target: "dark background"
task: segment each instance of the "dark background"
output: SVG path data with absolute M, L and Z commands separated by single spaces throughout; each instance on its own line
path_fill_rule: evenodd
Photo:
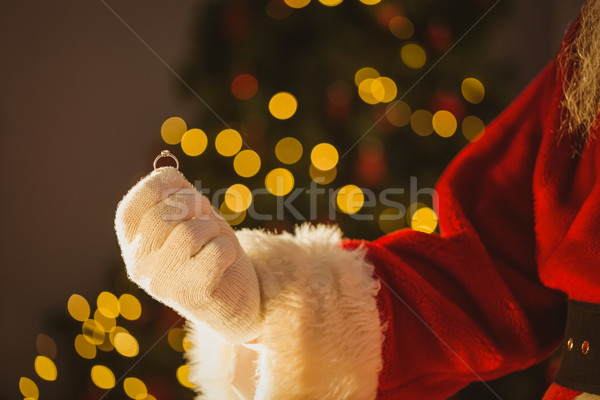
M 154 51 L 150 50 L 99 0 L 45 1 L 1 0 L 0 5 L 0 166 L 2 187 L 0 208 L 2 277 L 0 281 L 1 305 L 1 355 L 0 393 L 15 399 L 19 376 L 31 376 L 37 334 L 44 331 L 47 315 L 63 310 L 70 294 L 79 293 L 92 299 L 102 288 L 109 270 L 119 265 L 119 253 L 113 229 L 113 215 L 117 202 L 138 177 L 150 171 L 154 156 L 162 146 L 158 132 L 163 121 L 174 114 L 193 119 L 205 106 L 187 94 L 165 63 L 178 72 L 189 61 L 197 34 L 196 25 L 203 1 L 182 0 L 175 2 L 149 0 L 111 1 L 110 6 Z M 482 58 L 511 72 L 510 79 L 503 78 L 504 102 L 495 112 L 500 111 L 553 56 L 566 28 L 579 9 L 581 1 L 537 0 L 523 2 L 506 0 L 481 23 L 488 26 L 485 45 L 479 50 Z M 476 28 L 464 41 L 466 45 L 479 34 Z

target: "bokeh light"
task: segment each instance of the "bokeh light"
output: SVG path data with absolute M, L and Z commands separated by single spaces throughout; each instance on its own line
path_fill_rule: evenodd
M 479 118 L 475 116 L 470 115 L 465 117 L 462 122 L 461 126 L 462 132 L 464 136 L 467 140 L 472 141 L 476 140 L 480 135 L 484 133 L 485 129 L 485 125 L 483 121 Z
M 360 97 L 365 103 L 373 105 L 379 103 L 379 100 L 374 96 L 373 91 L 382 93 L 383 96 L 384 92 L 384 89 L 380 82 L 377 82 L 376 79 L 371 78 L 367 78 L 360 83 L 358 87 L 358 92 Z
M 88 319 L 83 323 L 82 328 L 82 333 L 86 340 L 95 345 L 101 344 L 104 340 L 104 331 L 102 327 L 96 320 L 92 319 Z
M 424 110 L 417 110 L 410 116 L 410 123 L 411 127 L 415 133 L 421 136 L 427 136 L 433 133 L 433 127 L 432 122 L 433 116 L 430 111 Z
M 139 378 L 129 377 L 124 379 L 123 385 L 125 393 L 132 399 L 142 400 L 145 399 L 148 394 L 146 386 Z
M 107 317 L 112 318 L 118 318 L 120 311 L 120 307 L 118 299 L 115 295 L 106 291 L 102 291 L 98 296 L 96 301 L 98 310 Z
M 116 383 L 114 373 L 107 367 L 103 365 L 94 365 L 91 369 L 90 375 L 93 382 L 96 386 L 102 389 L 110 389 L 114 387 Z
M 229 157 L 233 156 L 239 152 L 242 146 L 243 142 L 241 136 L 237 130 L 231 129 L 225 129 L 220 132 L 217 136 L 215 140 L 215 147 L 218 153 L 223 156 Z
M 349 185 L 342 187 L 338 192 L 336 198 L 336 203 L 340 211 L 341 211 L 347 214 L 353 214 L 359 211 L 362 207 L 364 203 L 364 194 L 362 190 L 355 185 Z
M 104 332 L 110 332 L 112 328 L 116 325 L 116 319 L 114 318 L 108 317 L 101 313 L 100 310 L 96 310 L 94 314 L 94 319 L 101 327 Z
M 119 297 L 120 313 L 122 317 L 126 319 L 131 321 L 136 320 L 141 317 L 142 308 L 140 303 L 138 299 L 134 296 L 130 294 L 125 293 Z
M 449 137 L 453 135 L 456 131 L 457 127 L 457 123 L 456 119 L 452 113 L 445 110 L 441 110 L 436 112 L 433 116 L 432 121 L 432 126 L 435 131 L 439 136 L 444 137 Z
M 171 117 L 164 121 L 161 127 L 161 136 L 164 142 L 171 145 L 174 145 L 179 143 L 187 129 L 187 125 L 183 119 L 179 117 Z
M 118 332 L 114 337 L 114 346 L 117 352 L 122 355 L 126 357 L 135 357 L 139 352 L 139 346 L 137 340 L 130 334 L 126 332 Z
M 410 123 L 411 113 L 412 113 L 411 109 L 409 105 L 403 101 L 398 101 L 389 104 L 386 108 L 386 117 L 389 122 L 396 127 L 400 127 L 405 126 Z
M 234 97 L 235 97 L 239 100 L 247 100 L 253 97 L 257 93 L 258 89 L 258 83 L 255 77 L 250 74 L 240 74 L 233 79 L 231 85 L 231 91 Z
M 242 184 L 234 184 L 228 188 L 226 192 L 224 197 L 224 201 L 228 208 L 232 211 L 238 213 L 245 211 L 250 205 L 252 201 L 252 195 L 248 187 Z
M 381 0 L 360 0 L 363 4 L 368 5 L 375 5 L 379 3 L 380 3 Z
M 310 3 L 310 0 L 284 0 L 287 5 L 292 8 L 296 8 L 297 9 L 302 8 L 306 6 Z
M 276 118 L 281 120 L 285 120 L 291 118 L 295 113 L 297 109 L 298 105 L 296 98 L 292 94 L 288 92 L 279 92 L 273 96 L 269 102 L 268 108 L 271 114 Z
M 278 160 L 285 164 L 293 164 L 297 162 L 301 157 L 303 152 L 303 148 L 300 141 L 292 137 L 285 137 L 278 141 L 275 148 L 275 154 Z
M 319 0 L 319 2 L 326 6 L 332 7 L 341 4 L 341 3 L 343 0 Z
M 372 86 L 372 94 L 377 100 L 381 102 L 388 103 L 395 99 L 397 92 L 397 87 L 395 83 L 391 78 L 387 77 L 380 77 L 374 79 Z M 382 90 L 375 91 L 374 87 L 376 83 L 381 86 Z
M 39 354 L 46 356 L 52 359 L 56 357 L 57 353 L 57 347 L 55 341 L 49 336 L 45 334 L 39 333 L 36 339 L 36 348 Z
M 88 340 L 82 334 L 78 334 L 75 339 L 74 344 L 75 349 L 78 354 L 83 358 L 87 359 L 91 359 L 95 358 L 97 353 L 96 346 Z
M 337 164 L 339 159 L 339 155 L 335 147 L 328 143 L 321 143 L 316 145 L 311 152 L 311 161 L 314 166 L 318 169 L 323 171 L 327 171 L 333 169 Z
M 184 329 L 180 328 L 174 328 L 169 331 L 167 339 L 169 344 L 171 348 L 178 352 L 184 352 L 183 345 L 183 340 L 186 334 Z
M 114 345 L 116 335 L 123 332 L 124 333 L 128 333 L 127 329 L 121 326 L 115 326 L 109 333 L 109 338 L 110 342 Z
M 67 304 L 68 311 L 72 318 L 76 320 L 81 322 L 85 321 L 89 318 L 90 314 L 90 308 L 89 304 L 86 299 L 81 296 L 82 295 L 74 294 L 69 297 Z
M 197 156 L 203 153 L 207 147 L 208 141 L 206 134 L 200 129 L 194 128 L 185 132 L 181 140 L 181 147 L 184 153 L 189 156 Z
M 326 185 L 332 182 L 336 178 L 337 172 L 337 168 L 333 168 L 327 171 L 323 171 L 317 168 L 312 164 L 311 164 L 309 168 L 309 174 L 312 180 L 321 185 Z
M 114 350 L 114 346 L 111 340 L 110 339 L 109 334 L 105 334 L 102 343 L 96 346 L 98 350 L 104 351 L 105 352 L 109 352 L 113 350 Z
M 265 182 L 265 188 L 272 194 L 278 196 L 282 196 L 287 194 L 293 189 L 294 185 L 294 178 L 291 172 L 284 168 L 277 168 L 272 170 L 266 175 Z
M 388 27 L 391 33 L 396 37 L 400 39 L 408 39 L 412 37 L 414 33 L 414 26 L 412 22 L 407 18 L 403 16 L 394 16 L 388 23 Z
M 419 45 L 414 43 L 410 43 L 403 46 L 401 50 L 401 58 L 404 63 L 409 67 L 414 69 L 418 69 L 424 66 L 426 62 L 426 54 L 424 49 Z
M 461 85 L 461 91 L 464 98 L 469 102 L 473 104 L 479 104 L 483 99 L 485 94 L 485 90 L 483 84 L 476 78 L 469 77 L 464 79 Z
M 34 364 L 34 368 L 39 377 L 47 381 L 53 381 L 57 379 L 57 370 L 56 366 L 53 361 L 49 358 L 45 356 L 40 355 L 35 358 Z
M 190 382 L 188 378 L 189 374 L 189 368 L 187 365 L 183 365 L 179 367 L 178 367 L 176 371 L 176 375 L 177 379 L 182 386 L 189 388 L 193 388 L 194 384 Z
M 252 150 L 241 150 L 235 157 L 233 163 L 234 168 L 237 174 L 242 177 L 250 177 L 255 175 L 259 171 L 261 164 L 260 158 L 258 154 Z
M 358 87 L 363 80 L 367 79 L 374 79 L 380 77 L 380 75 L 378 71 L 373 68 L 369 67 L 363 67 L 356 72 L 354 77 L 355 83 Z
M 37 386 L 34 381 L 26 377 L 21 377 L 19 381 L 19 389 L 22 395 L 26 398 L 37 400 L 39 397 L 39 390 Z
M 397 208 L 386 208 L 380 214 L 378 223 L 380 228 L 383 233 L 389 233 L 401 229 L 405 226 L 404 211 L 400 210 Z
M 411 228 L 414 230 L 423 232 L 430 233 L 434 232 L 436 228 L 438 223 L 438 219 L 437 215 L 434 210 L 428 207 L 422 207 L 417 210 L 412 216 L 411 221 Z
M 228 207 L 224 201 L 219 208 L 219 214 L 229 225 L 234 226 L 239 225 L 245 219 L 246 215 L 246 211 L 238 212 L 231 211 Z

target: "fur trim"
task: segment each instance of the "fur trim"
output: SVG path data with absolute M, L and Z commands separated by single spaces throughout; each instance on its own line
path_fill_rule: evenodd
M 377 393 L 378 375 L 382 367 L 381 345 L 384 340 L 375 298 L 380 284 L 373 277 L 373 268 L 364 261 L 364 251 L 349 251 L 340 247 L 341 233 L 338 228 L 324 225 L 316 226 L 306 224 L 297 228 L 295 234 L 285 233 L 278 235 L 258 230 L 244 230 L 237 233 L 238 239 L 254 265 L 260 282 L 264 319 L 257 345 L 252 348 L 224 343 L 206 328 L 197 325 L 190 330 L 190 338 L 194 345 L 188 356 L 190 363 L 190 380 L 202 390 L 204 399 L 267 399 L 375 399 Z M 249 393 L 246 389 L 255 383 L 256 393 Z

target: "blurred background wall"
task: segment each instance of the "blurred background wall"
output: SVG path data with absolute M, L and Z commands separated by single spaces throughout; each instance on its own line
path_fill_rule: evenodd
M 159 132 L 161 122 L 173 115 L 190 115 L 205 106 L 194 98 L 181 95 L 184 90 L 173 74 L 158 57 L 177 72 L 193 50 L 191 40 L 203 1 L 183 0 L 175 2 L 130 0 L 109 2 L 123 22 L 99 0 L 16 1 L 4 0 L 0 3 L 0 178 L 2 183 L 0 256 L 2 260 L 0 334 L 2 361 L 0 393 L 16 399 L 19 376 L 32 374 L 36 335 L 42 331 L 45 318 L 58 309 L 62 311 L 71 292 L 92 296 L 105 284 L 107 266 L 119 265 L 119 253 L 113 229 L 114 210 L 118 201 L 136 179 L 150 170 L 153 157 L 161 147 Z M 492 63 L 502 64 L 512 71 L 512 79 L 504 81 L 509 98 L 514 97 L 554 54 L 566 28 L 579 9 L 581 1 L 538 0 L 522 1 L 504 0 L 481 24 L 491 24 L 491 35 L 480 55 Z M 125 23 L 140 36 L 135 36 Z

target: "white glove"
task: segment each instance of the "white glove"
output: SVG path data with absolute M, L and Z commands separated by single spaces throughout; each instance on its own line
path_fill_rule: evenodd
M 163 167 L 142 178 L 126 195 L 117 208 L 115 226 L 124 261 L 130 278 L 151 295 L 187 318 L 204 323 L 217 332 L 229 343 L 240 343 L 257 338 L 261 320 L 261 306 L 259 285 L 254 267 L 242 249 L 231 227 L 219 216 L 215 214 L 208 199 L 201 194 L 173 167 Z

